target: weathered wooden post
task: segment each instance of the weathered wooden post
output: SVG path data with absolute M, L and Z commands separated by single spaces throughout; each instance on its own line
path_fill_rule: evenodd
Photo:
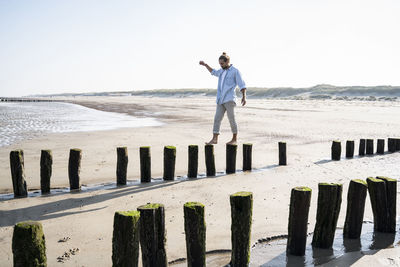
M 395 138 L 395 145 L 396 151 L 400 151 L 400 138 Z
M 347 206 L 346 217 L 344 226 L 343 237 L 351 239 L 356 239 L 360 238 L 362 227 L 364 213 L 366 194 L 367 196 L 367 184 L 365 181 L 358 179 L 354 179 L 350 181 L 347 198 Z
M 28 193 L 27 187 L 25 179 L 24 161 L 24 157 L 23 150 L 16 150 L 10 152 L 10 166 L 13 185 L 14 197 L 27 197 Z
M 165 247 L 165 220 L 164 207 L 162 204 L 153 203 L 137 207 L 140 212 L 139 226 L 140 236 L 140 241 L 142 256 L 142 263 L 143 267 L 154 267 L 158 266 L 162 267 L 167 266 L 167 257 Z
M 128 152 L 127 147 L 117 147 L 117 168 L 116 172 L 117 180 L 117 185 L 126 185 L 127 181 L 127 176 L 128 156 Z
M 360 139 L 359 148 L 359 156 L 363 156 L 365 155 L 366 147 L 366 139 Z
M 112 244 L 112 258 L 113 266 L 123 266 L 136 267 L 138 266 L 139 248 L 139 225 L 140 211 L 117 211 L 114 215 L 114 220 Z
M 164 170 L 163 179 L 166 180 L 174 180 L 175 172 L 176 149 L 176 147 L 174 146 L 165 146 L 164 149 Z
M 188 148 L 188 178 L 197 178 L 198 170 L 198 146 L 196 145 L 189 145 Z
M 252 144 L 248 143 L 244 143 L 246 144 L 243 144 L 243 171 L 251 171 L 252 169 Z
M 354 154 L 354 141 L 352 140 L 347 140 L 346 143 L 346 158 L 353 158 Z
M 388 210 L 387 215 L 388 220 L 387 227 L 387 232 L 391 233 L 395 233 L 396 231 L 395 226 L 396 228 L 396 213 L 397 191 L 397 180 L 395 179 L 390 178 L 381 176 L 375 177 L 384 181 L 385 181 L 386 191 L 387 206 Z
M 232 246 L 231 261 L 230 266 L 234 267 L 243 266 L 248 266 L 250 259 L 250 247 L 251 229 L 252 217 L 253 195 L 251 192 L 240 192 L 230 195 L 231 213 L 232 220 L 231 229 L 231 238 Z
M 367 139 L 366 142 L 366 153 L 367 155 L 371 155 L 374 154 L 374 140 L 372 139 Z
M 280 142 L 278 143 L 279 153 L 279 165 L 287 165 L 286 148 L 286 142 Z
M 337 140 L 336 140 L 332 142 L 331 151 L 331 159 L 334 160 L 340 160 L 341 154 L 341 142 Z
M 236 161 L 237 147 L 236 143 L 235 145 L 230 144 L 226 144 L 226 174 L 236 173 Z
M 215 162 L 214 151 L 214 146 L 210 144 L 211 145 L 205 145 L 205 156 L 206 170 L 207 176 L 215 176 L 216 174 Z
M 319 183 L 318 186 L 319 191 L 318 194 L 318 200 L 317 215 L 313 238 L 312 245 L 313 247 L 322 248 L 331 248 L 333 243 L 338 218 L 340 210 L 342 190 L 342 184 Z
M 50 193 L 50 181 L 52 174 L 52 162 L 53 164 L 52 158 L 52 154 L 51 150 L 41 150 L 40 169 L 40 175 L 41 193 L 44 194 Z
M 206 258 L 205 254 L 206 250 L 206 226 L 204 218 L 204 205 L 200 203 L 196 202 L 188 202 L 184 204 L 184 224 L 186 241 L 187 259 L 187 265 L 190 266 L 206 267 Z
M 40 222 L 32 221 L 23 221 L 25 222 L 20 222 L 15 225 L 14 228 L 12 240 L 13 264 L 14 267 L 24 267 L 28 266 L 37 267 L 43 267 L 47 266 L 46 248 L 45 239 L 42 226 Z
M 140 147 L 140 164 L 141 182 L 144 183 L 151 182 L 151 157 L 150 146 L 144 146 Z
M 80 189 L 80 173 L 81 163 L 82 151 L 79 149 L 70 149 L 69 159 L 68 172 L 69 178 L 70 190 L 76 190 Z
M 396 152 L 396 140 L 393 138 L 388 138 L 388 151 L 394 153 L 392 152 Z
M 377 154 L 384 154 L 385 142 L 385 140 L 383 139 L 378 139 L 377 142 Z
M 307 187 L 294 187 L 291 192 L 290 206 L 288 228 L 287 253 L 291 255 L 301 256 L 305 255 L 306 242 L 307 238 L 307 230 L 308 218 L 311 195 L 312 190 Z

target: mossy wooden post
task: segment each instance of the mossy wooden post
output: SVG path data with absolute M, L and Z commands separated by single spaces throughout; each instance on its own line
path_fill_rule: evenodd
M 214 146 L 210 144 L 209 145 L 205 145 L 205 154 L 206 172 L 207 176 L 215 176 L 216 174 L 215 162 L 214 151 Z
M 279 165 L 287 165 L 286 147 L 286 142 L 280 142 L 278 143 L 279 153 Z
M 374 140 L 372 139 L 367 139 L 366 142 L 366 153 L 367 155 L 371 155 L 374 154 Z
M 251 192 L 240 192 L 230 195 L 231 213 L 232 222 L 231 225 L 231 238 L 232 246 L 231 261 L 230 266 L 235 267 L 241 267 L 248 266 L 250 259 L 250 247 L 251 229 L 252 217 L 253 195 Z
M 15 225 L 14 228 L 12 240 L 13 264 L 14 267 L 43 267 L 47 266 L 46 250 L 45 239 L 42 226 L 40 222 L 32 221 L 27 221 L 23 222 L 20 222 Z
M 117 211 L 114 215 L 113 237 L 112 240 L 112 261 L 114 267 L 120 266 L 133 267 L 138 267 L 139 247 L 139 225 L 140 211 Z
M 378 139 L 377 142 L 377 154 L 384 154 L 385 142 L 385 140 L 383 139 Z
M 16 150 L 10 152 L 10 166 L 13 185 L 14 197 L 27 197 L 28 193 L 27 186 L 25 179 L 24 158 L 23 150 Z
M 163 179 L 166 180 L 174 180 L 175 172 L 176 149 L 176 147 L 174 146 L 165 146 L 164 149 L 164 170 Z
M 243 145 L 243 171 L 251 171 L 252 169 L 252 144 L 248 143 L 244 144 Z
M 188 178 L 197 178 L 198 170 L 198 146 L 196 145 L 189 145 L 188 148 Z
M 360 139 L 359 148 L 359 156 L 363 156 L 365 155 L 366 147 L 366 139 Z
M 82 151 L 79 149 L 70 149 L 69 159 L 68 170 L 70 189 L 71 190 L 76 190 L 80 189 L 80 173 L 81 163 Z
M 400 151 L 400 138 L 395 138 L 395 149 L 396 151 Z
M 395 152 L 396 152 L 396 140 L 393 138 L 388 138 L 388 151 L 392 153 Z
M 139 228 L 140 234 L 140 241 L 142 256 L 142 263 L 143 267 L 162 267 L 167 266 L 167 258 L 165 246 L 166 239 L 165 238 L 165 218 L 164 207 L 162 204 L 153 203 L 137 207 L 140 212 Z
M 148 146 L 143 146 L 141 147 L 140 148 L 140 164 L 141 182 L 144 183 L 151 182 L 151 154 L 150 147 Z
M 307 187 L 296 187 L 292 189 L 291 194 L 289 215 L 288 228 L 287 254 L 299 256 L 305 255 L 306 242 L 307 238 L 307 231 L 308 217 L 312 190 Z
M 312 244 L 313 247 L 322 248 L 331 248 L 333 243 L 338 217 L 339 216 L 342 194 L 342 184 L 318 183 L 318 198 L 317 215 Z
M 332 142 L 331 151 L 331 159 L 334 160 L 340 160 L 341 154 L 341 142 L 337 140 L 336 140 Z
M 230 144 L 226 144 L 226 174 L 236 173 L 236 160 L 237 150 L 237 146 L 235 143 L 234 145 Z
M 117 168 L 116 172 L 117 180 L 117 185 L 126 185 L 127 181 L 127 176 L 128 156 L 128 152 L 127 147 L 117 147 Z
M 397 180 L 395 179 L 390 178 L 381 176 L 378 176 L 377 179 L 380 179 L 385 181 L 386 189 L 386 195 L 388 212 L 387 213 L 388 220 L 387 227 L 387 232 L 391 233 L 395 233 L 396 231 L 395 226 L 396 228 L 396 213 L 397 191 Z
M 347 208 L 345 221 L 343 233 L 343 238 L 356 239 L 360 238 L 362 228 L 364 212 L 366 195 L 367 195 L 367 183 L 364 181 L 359 179 L 355 179 L 350 181 L 347 198 Z
M 41 150 L 40 169 L 40 177 L 41 193 L 44 194 L 50 193 L 50 181 L 52 174 L 52 163 L 53 163 L 51 150 Z
M 186 241 L 187 261 L 187 266 L 192 267 L 206 267 L 206 258 L 205 254 L 206 250 L 206 226 L 204 216 L 204 205 L 200 203 L 196 202 L 188 202 L 184 204 L 184 224 Z
M 354 154 L 354 141 L 352 140 L 347 140 L 346 143 L 346 158 L 353 158 Z

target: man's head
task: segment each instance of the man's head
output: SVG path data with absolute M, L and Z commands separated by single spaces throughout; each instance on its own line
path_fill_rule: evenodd
M 219 58 L 219 63 L 221 67 L 221 68 L 225 69 L 229 68 L 230 64 L 230 58 L 224 51 L 221 56 Z

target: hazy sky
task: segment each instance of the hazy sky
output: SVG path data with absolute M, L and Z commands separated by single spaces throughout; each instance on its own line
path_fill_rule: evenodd
M 40 1 L 0 0 L 0 96 L 15 96 L 45 93 L 84 92 L 152 89 L 161 88 L 216 88 L 218 82 L 197 61 L 204 60 L 213 67 L 218 67 L 218 57 L 225 50 L 231 57 L 231 62 L 241 71 L 247 86 L 270 87 L 286 86 L 307 87 L 322 83 L 337 85 L 400 85 L 400 0 L 278 0 L 242 1 L 195 0 L 142 1 L 96 0 Z

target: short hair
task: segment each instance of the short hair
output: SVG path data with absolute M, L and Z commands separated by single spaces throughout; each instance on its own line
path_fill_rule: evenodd
M 230 61 L 230 57 L 225 53 L 227 52 L 223 52 L 221 56 L 220 55 L 219 60 L 224 60 L 224 62 L 229 62 Z

